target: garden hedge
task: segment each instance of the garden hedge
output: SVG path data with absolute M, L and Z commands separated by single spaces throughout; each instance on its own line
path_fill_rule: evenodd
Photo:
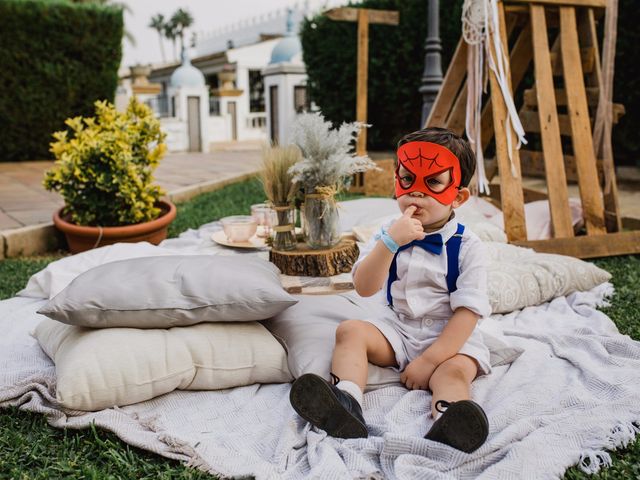
M 49 147 L 54 131 L 65 129 L 64 120 L 69 117 L 93 115 L 95 100 L 113 100 L 118 79 L 117 73 L 122 55 L 123 16 L 121 7 L 69 3 L 61 0 L 0 0 L 0 7 L 0 148 L 0 161 L 12 161 L 51 158 Z
M 398 10 L 400 14 L 400 26 L 370 25 L 368 101 L 368 121 L 372 126 L 368 133 L 368 148 L 374 150 L 394 149 L 397 141 L 403 134 L 417 129 L 420 124 L 422 97 L 418 91 L 424 67 L 424 45 L 427 34 L 427 1 L 407 0 L 366 0 L 353 6 L 376 9 Z M 312 100 L 319 106 L 326 118 L 334 122 L 351 121 L 355 118 L 357 27 L 355 23 L 332 21 L 320 14 L 302 23 L 300 33 L 303 49 L 303 57 L 307 68 L 309 93 Z M 640 123 L 640 75 L 638 63 L 635 59 L 635 49 L 640 42 L 640 33 L 631 22 L 637 22 L 640 12 L 640 3 L 636 0 L 620 0 L 614 101 L 626 104 L 626 114 L 614 129 L 614 145 L 617 164 L 640 162 L 635 156 L 640 149 L 640 137 L 633 131 Z M 440 0 L 440 30 L 442 41 L 443 69 L 444 73 L 460 36 L 462 0 Z

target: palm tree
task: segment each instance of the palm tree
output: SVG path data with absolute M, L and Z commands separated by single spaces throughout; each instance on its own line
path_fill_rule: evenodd
M 184 38 L 185 30 L 193 24 L 194 20 L 191 14 L 187 10 L 180 8 L 172 15 L 171 20 L 176 26 L 176 34 L 180 36 L 181 44 L 181 50 L 184 49 Z
M 172 42 L 173 50 L 173 54 L 174 60 L 177 60 L 176 45 L 176 40 L 178 33 L 177 26 L 172 18 L 164 24 L 164 36 Z
M 159 38 L 160 47 L 163 63 L 166 63 L 166 59 L 163 41 L 163 34 L 164 30 L 165 22 L 164 16 L 160 13 L 152 17 L 148 26 L 153 29 L 157 31 Z

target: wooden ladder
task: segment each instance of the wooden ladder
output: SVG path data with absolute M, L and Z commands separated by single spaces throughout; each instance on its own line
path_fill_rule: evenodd
M 499 200 L 504 214 L 505 230 L 510 243 L 531 247 L 538 251 L 564 254 L 584 258 L 640 253 L 640 231 L 623 231 L 613 164 L 597 160 L 594 153 L 591 112 L 595 113 L 602 77 L 595 18 L 605 12 L 606 0 L 504 0 L 498 4 L 501 43 L 507 59 L 507 73 L 512 91 L 522 103 L 519 114 L 531 145 L 542 146 L 541 152 L 532 148 L 517 150 L 513 141 L 510 161 L 505 124 L 507 109 L 499 92 L 498 80 L 489 69 L 490 92 L 481 116 L 482 151 L 495 151 L 495 160 L 487 162 L 487 173 L 498 172 L 500 177 L 499 189 L 492 185 L 492 195 Z M 467 44 L 461 39 L 453 56 L 426 125 L 449 128 L 459 134 L 464 132 L 467 93 L 466 88 Z M 553 237 L 547 240 L 527 241 L 524 201 L 549 198 Z M 568 200 L 568 180 L 577 180 L 582 205 L 586 235 L 575 235 Z M 547 194 L 523 188 L 521 177 L 523 170 L 529 173 L 533 165 L 546 178 Z M 526 75 L 533 63 L 535 86 L 527 89 L 523 85 Z M 612 181 L 613 187 L 604 195 L 602 186 L 605 168 Z M 624 106 L 614 106 L 614 123 L 624 111 Z M 511 175 L 512 161 L 518 176 Z M 512 129 L 511 139 L 518 138 Z

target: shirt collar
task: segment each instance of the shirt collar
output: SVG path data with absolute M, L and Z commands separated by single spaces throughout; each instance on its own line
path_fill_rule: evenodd
M 440 234 L 442 237 L 443 243 L 446 243 L 455 233 L 457 229 L 458 222 L 455 217 L 456 217 L 455 213 L 453 210 L 446 224 L 439 229 L 435 231 L 430 232 L 426 235 Z

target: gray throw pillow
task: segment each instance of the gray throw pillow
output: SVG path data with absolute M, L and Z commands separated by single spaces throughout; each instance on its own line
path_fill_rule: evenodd
M 287 353 L 287 359 L 290 371 L 295 378 L 307 373 L 314 373 L 328 379 L 335 340 L 335 332 L 339 323 L 348 319 L 361 319 L 372 315 L 376 308 L 384 307 L 373 304 L 374 300 L 361 297 L 354 292 L 336 295 L 308 296 L 296 296 L 298 303 L 275 317 L 267 320 L 263 324 L 283 345 Z M 481 330 L 485 342 L 490 352 L 490 362 L 493 367 L 513 363 L 523 352 L 522 348 L 509 346 L 499 338 Z M 367 386 L 368 391 L 387 385 L 400 384 L 399 374 L 390 368 L 384 368 L 369 364 Z
M 97 328 L 114 327 L 153 328 L 166 328 L 191 325 L 203 322 L 225 322 L 262 320 L 278 314 L 298 301 L 281 286 L 279 270 L 271 263 L 253 256 L 174 255 L 136 258 L 112 262 L 98 266 L 79 275 L 63 290 L 37 312 L 66 324 Z

